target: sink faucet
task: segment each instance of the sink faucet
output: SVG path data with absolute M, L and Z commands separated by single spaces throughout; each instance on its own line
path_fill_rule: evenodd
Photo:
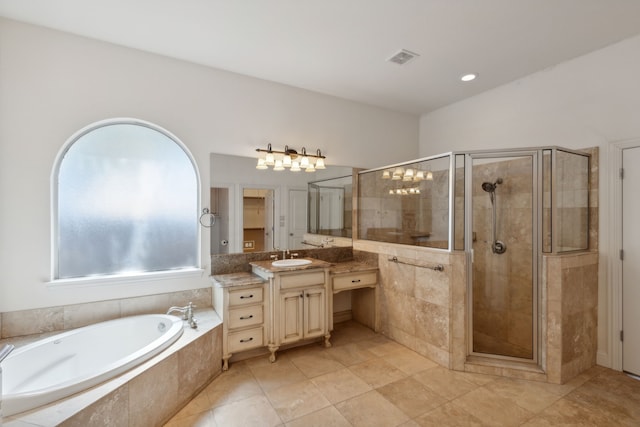
M 287 259 L 287 255 L 291 254 L 290 253 L 289 249 L 287 249 L 282 251 L 282 259 Z
M 179 307 L 175 306 L 169 308 L 166 314 L 170 314 L 173 312 L 177 312 L 182 313 L 182 319 L 187 321 L 191 328 L 197 328 L 197 319 L 193 315 L 193 310 L 196 306 L 191 302 L 187 306 L 183 307 Z

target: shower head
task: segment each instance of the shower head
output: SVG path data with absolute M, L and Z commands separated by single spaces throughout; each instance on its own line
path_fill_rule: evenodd
M 502 178 L 498 178 L 494 183 L 486 182 L 482 183 L 482 189 L 486 192 L 493 193 L 495 190 L 498 184 L 502 184 L 503 181 Z

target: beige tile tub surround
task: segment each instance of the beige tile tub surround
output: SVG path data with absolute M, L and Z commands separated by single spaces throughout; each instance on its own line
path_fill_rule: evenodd
M 178 341 L 166 350 L 148 361 L 113 379 L 80 393 L 45 406 L 4 419 L 3 427 L 76 426 L 80 427 L 101 426 L 136 426 L 145 427 L 161 425 L 182 408 L 214 378 L 221 372 L 221 321 L 215 312 L 211 308 L 197 311 L 200 322 L 197 331 L 185 325 L 183 334 Z
M 164 313 L 172 306 L 183 306 L 190 302 L 200 308 L 212 307 L 212 292 L 210 287 L 177 292 L 138 297 L 103 301 L 54 307 L 0 313 L 0 338 L 3 339 L 72 329 L 108 320 L 140 314 Z

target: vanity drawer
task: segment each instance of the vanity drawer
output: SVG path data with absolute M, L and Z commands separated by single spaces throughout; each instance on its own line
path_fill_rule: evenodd
M 233 353 L 250 349 L 263 346 L 263 326 L 258 327 L 242 331 L 230 332 L 227 336 L 229 352 Z
M 304 287 L 316 285 L 324 285 L 325 281 L 325 275 L 324 270 L 319 270 L 315 271 L 300 273 L 296 273 L 288 275 L 280 275 L 279 279 L 280 281 L 280 288 L 283 289 Z
M 344 290 L 375 286 L 377 282 L 377 271 L 373 271 L 367 272 L 335 275 L 332 280 L 334 292 Z
M 248 326 L 259 325 L 263 323 L 263 305 L 256 305 L 252 306 L 237 308 L 229 310 L 229 328 L 231 329 L 240 328 Z
M 259 287 L 257 288 L 253 288 L 234 290 L 229 291 L 229 307 L 258 303 L 263 301 L 263 287 Z

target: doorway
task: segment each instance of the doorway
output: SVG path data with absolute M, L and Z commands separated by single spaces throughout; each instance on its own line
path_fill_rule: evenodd
M 538 332 L 537 235 L 537 154 L 533 152 L 519 153 L 486 153 L 469 155 L 470 173 L 467 177 L 466 193 L 471 212 L 468 227 L 467 249 L 473 255 L 469 273 L 470 315 L 469 354 L 476 356 L 531 362 L 537 363 Z
M 622 267 L 622 326 L 620 336 L 622 343 L 622 370 L 640 377 L 640 326 L 640 312 L 638 308 L 640 297 L 640 225 L 638 221 L 640 215 L 640 200 L 638 196 L 638 188 L 640 188 L 640 171 L 637 166 L 640 162 L 640 146 L 622 149 L 622 169 L 621 176 L 622 198 L 622 251 L 621 255 Z

